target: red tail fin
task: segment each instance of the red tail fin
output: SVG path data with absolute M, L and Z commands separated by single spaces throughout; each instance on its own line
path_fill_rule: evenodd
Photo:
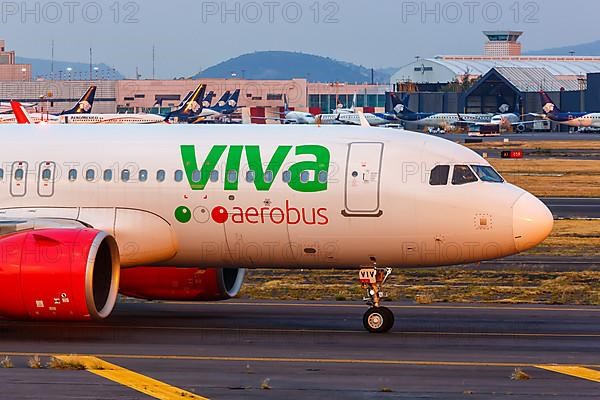
M 33 123 L 29 115 L 23 106 L 19 102 L 15 101 L 11 101 L 10 103 L 18 124 L 31 124 Z

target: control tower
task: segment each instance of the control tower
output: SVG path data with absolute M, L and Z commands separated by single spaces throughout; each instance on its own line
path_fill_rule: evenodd
M 483 31 L 488 40 L 485 44 L 485 56 L 497 57 L 516 56 L 520 56 L 522 52 L 522 45 L 518 41 L 523 32 L 517 31 Z

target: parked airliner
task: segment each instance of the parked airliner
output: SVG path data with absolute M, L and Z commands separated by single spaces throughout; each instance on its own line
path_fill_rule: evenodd
M 310 113 L 306 112 L 298 111 L 294 110 L 290 110 L 288 102 L 287 95 L 284 94 L 284 115 L 283 122 L 287 124 L 315 124 L 316 122 L 315 116 Z
M 59 115 L 54 115 L 47 113 L 32 113 L 28 114 L 33 123 L 44 123 L 57 124 L 61 122 L 61 116 L 74 115 L 90 115 L 93 105 L 97 88 L 96 86 L 90 86 L 88 89 L 75 105 L 70 109 L 62 111 Z M 18 121 L 14 114 L 2 114 L 0 117 L 0 124 L 16 124 Z M 27 107 L 27 103 L 20 103 L 23 107 Z
M 541 102 L 544 116 L 548 119 L 554 122 L 565 125 L 578 128 L 600 128 L 600 113 L 576 112 L 562 112 L 556 104 L 552 100 L 548 94 L 543 91 L 540 91 Z
M 336 124 L 357 125 L 361 125 L 359 113 L 353 112 L 351 113 L 329 114 L 321 114 L 316 117 L 316 122 L 324 124 Z M 370 126 L 379 126 L 391 124 L 399 122 L 398 118 L 392 115 L 381 113 L 363 113 Z
M 383 286 L 392 268 L 433 267 L 477 262 L 516 254 L 538 245 L 551 233 L 553 217 L 542 201 L 504 180 L 485 159 L 463 146 L 438 138 L 405 131 L 345 126 L 281 126 L 211 125 L 200 128 L 186 124 L 135 126 L 17 125 L 5 127 L 0 156 L 0 316 L 13 319 L 56 320 L 104 319 L 111 314 L 119 293 L 144 299 L 192 301 L 230 299 L 238 294 L 247 268 L 327 269 L 355 267 L 370 306 L 362 319 L 368 332 L 387 332 L 395 322 L 392 312 L 382 304 Z

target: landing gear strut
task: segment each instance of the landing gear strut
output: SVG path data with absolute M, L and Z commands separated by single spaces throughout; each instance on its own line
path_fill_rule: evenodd
M 385 307 L 380 306 L 380 302 L 387 296 L 381 291 L 383 286 L 392 272 L 392 268 L 381 268 L 374 265 L 372 267 L 359 270 L 359 275 L 360 281 L 363 288 L 366 292 L 365 300 L 370 307 L 363 316 L 363 324 L 365 329 L 372 333 L 384 333 L 389 331 L 394 325 L 394 316 L 391 310 Z

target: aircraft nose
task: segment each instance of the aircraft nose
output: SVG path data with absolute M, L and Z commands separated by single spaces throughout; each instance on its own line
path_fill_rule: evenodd
M 554 220 L 552 214 L 545 204 L 529 193 L 524 193 L 513 206 L 513 232 L 516 250 L 521 252 L 535 247 L 546 239 L 550 234 L 553 228 Z

